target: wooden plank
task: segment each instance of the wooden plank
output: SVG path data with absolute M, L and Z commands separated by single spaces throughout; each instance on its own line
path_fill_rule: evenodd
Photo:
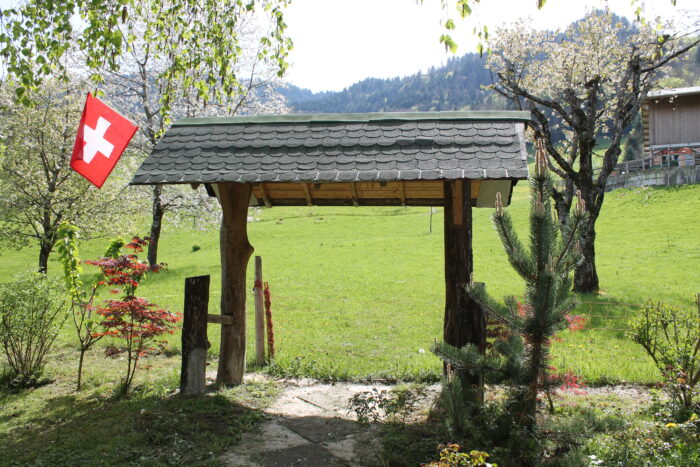
M 218 324 L 233 325 L 234 321 L 233 316 L 228 315 L 207 314 L 207 322 L 209 323 Z
M 209 295 L 210 275 L 191 277 L 185 279 L 184 313 L 181 342 L 182 346 L 182 358 L 180 382 L 180 395 L 194 395 L 203 394 L 205 390 L 205 383 L 206 361 L 209 344 L 207 337 L 207 319 Z
M 358 207 L 359 205 L 357 193 L 356 184 L 357 183 L 353 182 L 351 184 L 351 194 L 354 207 Z
M 269 208 L 271 207 L 271 203 L 267 195 L 267 193 L 265 187 L 263 183 L 259 184 L 259 185 L 262 196 L 263 201 L 265 205 L 265 207 Z
M 256 366 L 265 366 L 265 338 L 264 334 L 265 330 L 263 294 L 262 256 L 255 256 L 254 296 L 255 298 L 255 333 L 256 355 Z
M 246 309 L 245 305 L 247 294 L 246 272 L 249 259 L 254 251 L 247 238 L 247 212 L 252 189 L 251 184 L 231 183 L 219 183 L 218 187 L 219 197 L 223 215 L 220 233 L 221 265 L 221 315 L 229 316 L 228 320 L 222 318 L 220 349 L 216 384 L 227 386 L 242 384 L 245 369 L 246 331 Z
M 308 182 L 303 184 L 305 198 L 308 206 L 313 206 L 313 202 L 310 191 Z

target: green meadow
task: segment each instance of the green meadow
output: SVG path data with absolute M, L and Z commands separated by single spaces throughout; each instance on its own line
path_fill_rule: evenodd
M 270 283 L 277 357 L 267 370 L 275 375 L 315 377 L 330 380 L 434 381 L 439 378 L 441 363 L 430 351 L 433 341 L 441 338 L 444 296 L 442 210 L 437 208 L 430 227 L 430 208 L 317 208 L 274 208 L 260 210 L 256 221 L 249 223 L 249 236 L 256 254 L 263 257 L 264 280 Z M 693 307 L 692 297 L 700 291 L 700 186 L 679 187 L 620 190 L 607 194 L 602 214 L 598 222 L 597 263 L 602 291 L 597 296 L 581 296 L 577 314 L 587 317 L 586 329 L 576 332 L 564 331 L 553 344 L 553 366 L 582 375 L 591 384 L 626 382 L 652 383 L 658 379 L 656 371 L 642 350 L 624 336 L 627 321 L 648 298 Z M 209 273 L 212 278 L 210 313 L 218 313 L 220 272 L 217 226 L 201 232 L 169 227 L 167 218 L 158 258 L 169 266 L 165 272 L 147 277 L 139 294 L 173 311 L 182 312 L 184 278 Z M 475 280 L 486 283 L 495 296 L 521 295 L 524 286 L 509 265 L 490 220 L 492 209 L 474 209 L 474 258 Z M 16 272 L 35 268 L 35 249 L 27 248 L 18 251 L 4 250 L 0 256 L 0 279 L 5 280 Z M 523 182 L 517 186 L 509 210 L 522 234 L 527 233 L 528 187 Z M 81 257 L 87 260 L 103 253 L 109 241 L 105 238 L 81 243 Z M 73 329 L 67 323 L 55 351 L 65 356 L 74 346 Z M 252 292 L 249 298 L 248 366 L 253 367 Z M 210 324 L 211 357 L 215 360 L 219 344 L 218 325 Z M 179 349 L 179 334 L 169 337 L 170 356 Z M 49 264 L 50 274 L 61 273 L 55 252 Z M 253 260 L 247 275 L 252 288 Z M 133 225 L 143 225 L 143 219 L 135 219 Z M 99 347 L 92 356 L 98 361 Z

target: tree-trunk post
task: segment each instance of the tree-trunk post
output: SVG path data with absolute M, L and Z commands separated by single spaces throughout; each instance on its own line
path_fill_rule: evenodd
M 255 310 L 255 333 L 256 355 L 256 366 L 265 366 L 265 315 L 263 299 L 263 285 L 262 262 L 261 256 L 255 256 L 255 275 L 254 288 Z
M 207 337 L 207 322 L 210 280 L 210 275 L 185 278 L 184 315 L 182 333 L 182 362 L 180 384 L 180 394 L 185 395 L 194 395 L 203 394 L 205 389 L 205 383 L 206 361 L 209 344 Z
M 473 270 L 471 184 L 469 180 L 444 181 L 444 236 L 446 297 L 444 323 L 444 339 L 446 343 L 456 347 L 461 347 L 469 343 L 476 344 L 483 354 L 486 347 L 486 321 L 484 313 L 473 299 L 467 294 L 465 287 L 469 282 Z M 466 381 L 480 389 L 483 385 L 483 379 L 479 377 L 465 377 Z
M 219 183 L 218 188 L 218 197 L 222 208 L 223 216 L 220 233 L 221 267 L 222 286 L 221 291 L 221 314 L 232 316 L 233 320 L 232 324 L 222 324 L 219 361 L 216 384 L 228 386 L 242 384 L 245 368 L 246 332 L 246 310 L 245 305 L 247 292 L 246 271 L 249 259 L 253 251 L 247 236 L 247 215 L 252 189 L 250 184 L 232 183 Z

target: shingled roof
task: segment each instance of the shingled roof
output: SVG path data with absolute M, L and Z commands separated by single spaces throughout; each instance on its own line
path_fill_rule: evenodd
M 499 112 L 432 112 L 298 115 L 193 119 L 179 120 L 172 125 L 134 176 L 131 184 L 161 184 L 239 182 L 327 182 L 468 179 L 525 179 L 528 175 L 526 159 L 524 128 L 530 117 L 528 112 L 503 111 Z

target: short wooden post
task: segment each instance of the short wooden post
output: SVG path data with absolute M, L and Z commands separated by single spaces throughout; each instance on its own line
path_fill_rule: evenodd
M 261 256 L 255 256 L 255 273 L 254 288 L 255 310 L 255 333 L 256 355 L 256 365 L 261 366 L 265 365 L 265 339 L 264 335 L 265 331 L 264 308 L 263 297 L 263 285 L 262 260 Z
M 247 238 L 247 214 L 252 191 L 251 184 L 233 183 L 219 183 L 218 188 L 218 196 L 222 209 L 223 216 L 220 234 L 221 266 L 222 271 L 221 276 L 222 283 L 221 292 L 221 314 L 231 318 L 230 324 L 226 320 L 222 321 L 220 352 L 216 383 L 226 386 L 242 384 L 245 368 L 246 334 L 246 302 L 247 290 L 246 271 L 248 262 L 253 250 Z
M 205 389 L 205 380 L 206 360 L 209 343 L 207 337 L 207 322 L 210 276 L 188 277 L 185 281 L 184 316 L 182 334 L 182 362 L 180 384 L 180 394 L 185 395 L 194 395 L 203 394 Z

